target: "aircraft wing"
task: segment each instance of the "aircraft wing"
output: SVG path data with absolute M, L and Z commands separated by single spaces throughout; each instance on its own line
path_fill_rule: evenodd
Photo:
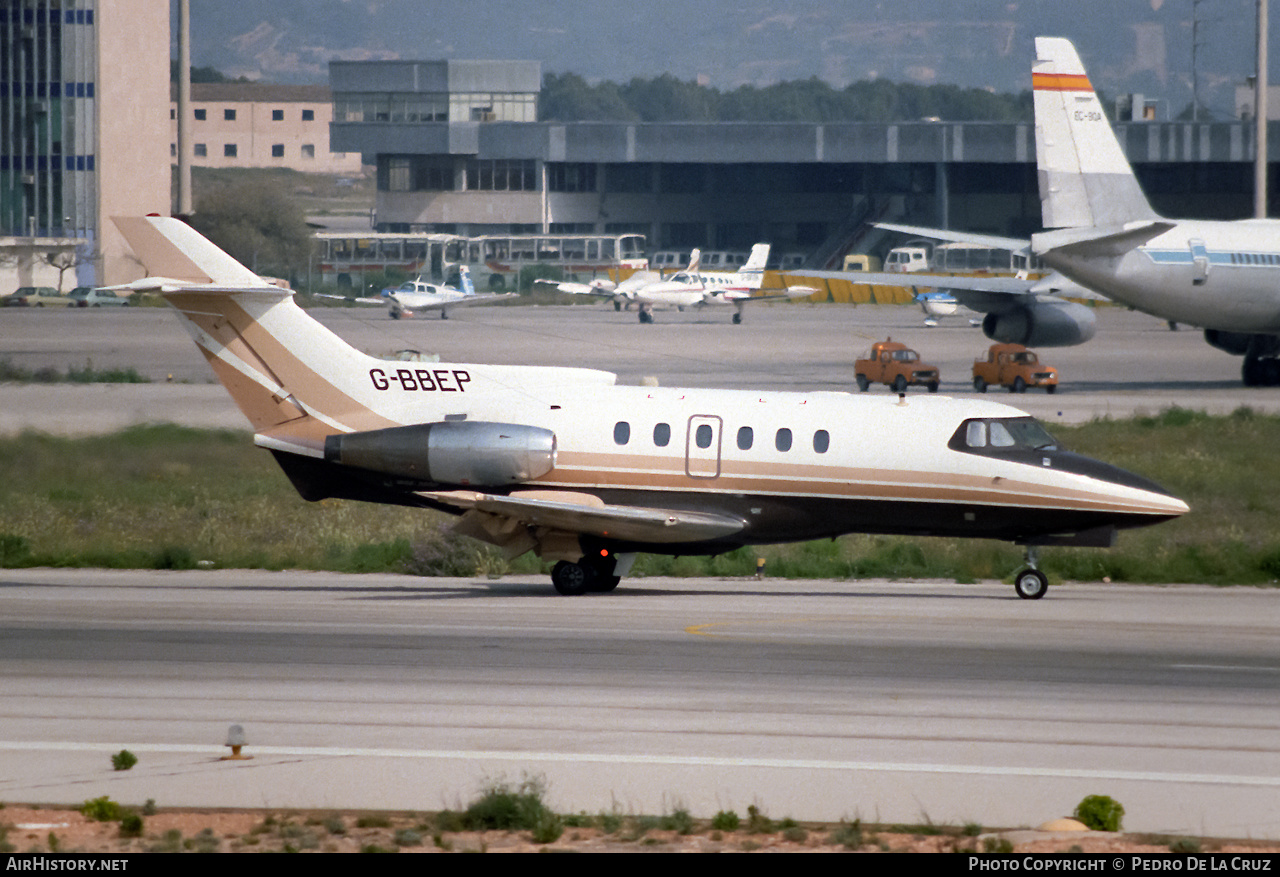
M 529 527 L 537 527 L 632 542 L 665 543 L 697 542 L 731 535 L 745 529 L 746 521 L 729 515 L 656 508 L 608 505 L 596 496 L 556 491 L 523 491 L 504 496 L 467 491 L 421 492 L 427 500 L 467 510 L 467 515 L 456 529 L 469 535 L 481 524 L 478 517 L 489 516 Z
M 473 294 L 447 300 L 443 299 L 417 304 L 402 303 L 403 306 L 413 311 L 424 311 L 450 309 L 469 306 L 491 304 L 499 301 L 518 298 L 519 293 L 491 293 L 489 294 Z
M 930 288 L 950 291 L 960 303 L 973 310 L 981 312 L 999 312 L 1020 299 L 1058 297 L 1105 301 L 1106 297 L 1076 283 L 1056 272 L 1036 280 L 1014 276 L 1001 276 L 937 275 L 921 273 L 854 272 L 805 271 L 802 276 L 845 280 L 853 283 L 900 287 L 910 289 Z
M 887 223 L 873 223 L 874 227 L 933 239 L 963 243 L 967 243 L 1015 252 L 1027 250 L 1031 244 L 1029 240 L 951 230 Z
M 790 300 L 809 297 L 819 292 L 816 288 L 806 286 L 796 285 L 786 287 L 781 290 L 768 290 L 762 295 L 754 295 L 748 290 L 726 290 L 723 298 L 733 304 L 748 302 L 764 302 Z
M 536 279 L 533 283 L 552 286 L 560 292 L 578 295 L 588 295 L 602 297 L 612 297 L 615 293 L 611 282 L 605 281 L 610 285 L 606 286 L 600 282 L 589 284 L 577 282 L 563 282 L 545 279 Z
M 365 305 L 387 306 L 393 304 L 392 300 L 386 297 L 348 297 L 334 294 L 316 293 L 313 297 L 340 301 L 347 303 Z

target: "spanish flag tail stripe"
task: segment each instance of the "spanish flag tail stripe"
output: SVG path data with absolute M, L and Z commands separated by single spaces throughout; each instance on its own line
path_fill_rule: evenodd
M 1087 76 L 1082 74 L 1040 73 L 1033 72 L 1033 91 L 1081 91 L 1092 92 L 1093 88 Z

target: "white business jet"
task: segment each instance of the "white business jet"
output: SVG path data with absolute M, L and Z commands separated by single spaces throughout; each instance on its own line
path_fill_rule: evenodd
M 1015 591 L 1027 600 L 1043 596 L 1049 582 L 1034 564 L 1036 545 L 1109 545 L 1118 530 L 1152 524 L 1185 514 L 1186 504 L 1139 476 L 1062 450 L 1038 422 L 1018 410 L 986 400 L 876 397 L 830 392 L 795 393 L 616 386 L 616 375 L 592 369 L 451 363 L 388 363 L 356 351 L 294 304 L 292 292 L 268 285 L 177 218 L 147 217 L 115 220 L 142 263 L 169 276 L 157 284 L 253 427 L 256 444 L 270 451 L 305 500 L 333 497 L 438 509 L 460 516 L 454 531 L 498 545 L 512 557 L 530 551 L 553 563 L 552 583 L 564 595 L 611 591 L 630 568 L 636 553 L 716 554 L 746 545 L 831 537 L 854 532 L 999 538 L 1028 546 L 1028 566 L 1015 576 Z

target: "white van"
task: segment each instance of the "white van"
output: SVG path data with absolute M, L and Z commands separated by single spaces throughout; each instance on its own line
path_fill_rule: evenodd
M 884 262 L 885 271 L 893 273 L 908 273 L 926 271 L 929 267 L 929 252 L 927 247 L 921 246 L 909 245 L 893 248 L 886 256 Z

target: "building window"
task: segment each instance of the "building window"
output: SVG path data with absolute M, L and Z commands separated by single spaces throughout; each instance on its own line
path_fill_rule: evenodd
M 207 157 L 207 145 L 203 143 L 196 143 L 194 146 L 194 157 Z
M 176 109 L 172 108 L 171 107 L 170 114 L 170 119 L 172 120 L 176 119 Z
M 202 108 L 194 109 L 194 116 L 195 120 L 200 121 L 206 120 L 206 110 Z
M 224 109 L 224 121 L 234 121 L 236 118 L 236 109 Z
M 479 191 L 536 191 L 535 164 L 533 160 L 485 160 L 471 159 L 466 164 L 466 182 L 468 190 Z M 447 188 L 452 189 L 450 178 Z M 422 188 L 431 188 L 433 184 Z
M 284 121 L 284 111 L 281 109 L 277 109 L 272 111 L 272 121 Z
M 593 163 L 547 163 L 547 185 L 549 191 L 564 192 L 597 192 L 597 166 Z
M 314 121 L 314 110 L 308 109 L 303 109 L 301 112 L 301 121 L 307 122 Z
M 285 148 L 283 144 L 273 144 L 271 150 L 272 158 L 283 158 L 285 154 Z
M 171 157 L 175 157 L 177 154 L 177 147 L 175 143 L 171 143 Z
M 237 157 L 237 144 L 224 144 L 224 157 L 233 158 Z
M 301 148 L 301 156 L 304 158 L 313 159 L 315 156 L 315 148 L 313 144 L 304 144 Z
M 409 157 L 391 157 L 388 161 L 388 191 L 411 191 L 411 161 Z

